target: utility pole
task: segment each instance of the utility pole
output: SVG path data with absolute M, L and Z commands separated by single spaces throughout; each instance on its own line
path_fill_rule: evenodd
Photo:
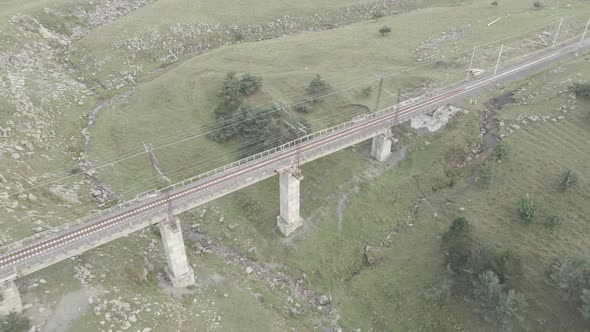
M 555 34 L 553 42 L 551 48 L 554 48 L 557 42 L 561 27 L 563 22 L 563 18 L 561 18 L 556 31 Z
M 590 16 L 586 25 L 583 33 L 580 40 L 578 47 L 578 50 L 581 47 L 584 40 L 587 32 L 589 28 L 590 24 Z
M 493 77 L 495 77 L 497 73 L 500 63 L 503 50 L 504 45 L 502 44 L 500 48 L 500 49 L 496 65 L 494 70 Z
M 473 50 L 472 55 L 469 66 L 467 70 L 466 76 L 465 80 L 468 81 L 469 79 L 469 77 L 473 64 L 477 46 L 474 46 Z
M 377 97 L 376 104 L 374 112 L 376 112 L 379 110 L 380 102 L 382 91 L 383 84 L 384 78 L 382 75 L 378 75 L 378 77 L 380 77 Z

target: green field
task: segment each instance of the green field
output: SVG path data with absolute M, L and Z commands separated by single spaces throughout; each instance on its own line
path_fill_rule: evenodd
M 376 92 L 369 98 L 359 98 L 358 93 L 366 85 L 371 85 L 376 90 L 375 73 L 392 73 L 421 64 L 413 51 L 423 42 L 455 27 L 470 26 L 461 38 L 443 43 L 439 46 L 441 54 L 468 49 L 472 44 L 496 40 L 552 21 L 558 16 L 571 16 L 577 12 L 574 6 L 532 12 L 526 2 L 517 2 L 494 8 L 484 1 L 465 6 L 429 8 L 382 19 L 376 22 L 365 22 L 334 30 L 303 34 L 261 42 L 240 44 L 213 51 L 180 64 L 141 86 L 123 104 L 104 111 L 94 127 L 95 137 L 90 148 L 91 155 L 98 163 L 143 150 L 142 143 L 152 143 L 156 146 L 208 131 L 202 127 L 209 125 L 213 119 L 212 110 L 218 102 L 215 95 L 221 81 L 228 71 L 247 72 L 264 78 L 263 91 L 246 102 L 256 106 L 270 103 L 269 96 L 286 103 L 303 94 L 308 83 L 318 72 L 337 90 L 361 82 L 367 83 L 331 96 L 307 117 L 315 130 L 350 119 L 354 114 L 345 112 L 347 105 L 360 103 L 373 108 Z M 169 146 L 156 152 L 164 171 L 177 179 L 222 165 L 235 158 L 237 146 L 230 144 L 222 149 L 202 137 Z M 387 79 L 385 88 L 395 92 L 399 88 L 411 90 L 434 80 L 436 86 L 443 87 L 462 78 L 469 61 L 469 54 L 464 52 L 459 64 L 445 69 L 435 64 Z M 111 184 L 127 188 L 129 184 L 154 177 L 144 155 L 114 166 L 100 174 Z M 487 27 L 488 18 L 511 12 L 510 18 L 501 24 Z M 379 37 L 377 30 L 384 24 L 390 25 L 394 32 L 386 38 Z M 429 20 L 434 17 L 442 18 L 418 28 L 413 22 Z M 382 105 L 392 104 L 396 97 L 388 95 L 383 97 Z M 189 164 L 191 169 L 181 169 L 177 177 L 178 168 Z M 480 61 L 487 61 L 482 54 Z

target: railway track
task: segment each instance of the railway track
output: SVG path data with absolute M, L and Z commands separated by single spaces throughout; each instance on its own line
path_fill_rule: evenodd
M 492 77 L 484 77 L 476 81 L 464 83 L 445 92 L 425 99 L 409 106 L 360 121 L 340 131 L 301 143 L 298 148 L 279 152 L 261 160 L 255 160 L 242 166 L 237 166 L 203 181 L 185 186 L 150 200 L 141 201 L 130 207 L 96 219 L 76 227 L 62 231 L 48 238 L 20 248 L 15 249 L 0 256 L 0 279 L 5 275 L 18 276 L 18 267 L 42 255 L 46 255 L 65 246 L 82 240 L 96 234 L 121 225 L 128 220 L 171 205 L 177 201 L 206 190 L 214 190 L 222 188 L 224 184 L 244 178 L 266 169 L 283 165 L 296 156 L 297 153 L 310 154 L 326 146 L 336 144 L 362 132 L 374 129 L 378 131 L 394 124 L 397 119 L 407 118 L 428 108 L 462 99 L 477 93 L 491 84 L 511 80 L 531 72 L 563 58 L 574 52 L 585 50 L 590 46 L 589 41 L 582 44 L 569 44 L 553 51 L 546 52 L 535 58 L 505 70 Z

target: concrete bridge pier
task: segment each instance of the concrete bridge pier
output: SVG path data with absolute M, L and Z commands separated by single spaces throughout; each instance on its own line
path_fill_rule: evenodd
M 391 153 L 392 140 L 388 138 L 386 134 L 382 134 L 375 136 L 372 140 L 371 156 L 375 159 L 380 162 L 384 162 L 388 158 Z
M 180 221 L 176 215 L 172 218 L 158 223 L 163 244 L 166 254 L 167 264 L 168 262 L 167 271 L 168 275 L 174 287 L 185 287 L 196 284 L 195 283 L 194 273 L 188 262 L 186 254 L 184 242 L 182 234 Z
M 280 189 L 280 214 L 277 218 L 277 225 L 279 229 L 285 236 L 289 236 L 291 234 L 297 229 L 303 225 L 303 220 L 300 216 L 300 181 L 304 178 L 299 174 L 294 174 L 289 170 L 287 171 L 283 171 L 279 173 Z
M 11 312 L 16 312 L 20 313 L 22 310 L 22 304 L 19 292 L 17 287 L 13 281 L 9 281 L 0 285 L 0 315 L 3 316 L 7 315 Z

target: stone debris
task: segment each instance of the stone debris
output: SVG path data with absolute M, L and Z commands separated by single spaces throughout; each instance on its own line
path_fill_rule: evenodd
M 456 50 L 458 45 L 457 40 L 469 29 L 470 25 L 463 27 L 456 27 L 452 28 L 447 31 L 443 31 L 439 36 L 432 38 L 424 42 L 414 50 L 419 62 L 430 60 L 436 57 L 438 57 L 438 53 L 443 50 L 442 46 L 445 45 L 446 46 L 450 45 L 451 50 Z M 444 48 L 445 52 L 449 49 Z
M 423 113 L 413 117 L 411 120 L 410 126 L 415 129 L 420 129 L 425 130 L 429 132 L 434 132 L 438 130 L 448 123 L 451 118 L 457 114 L 466 114 L 469 112 L 454 106 L 448 105 L 437 109 L 433 112 L 431 114 L 427 113 Z

